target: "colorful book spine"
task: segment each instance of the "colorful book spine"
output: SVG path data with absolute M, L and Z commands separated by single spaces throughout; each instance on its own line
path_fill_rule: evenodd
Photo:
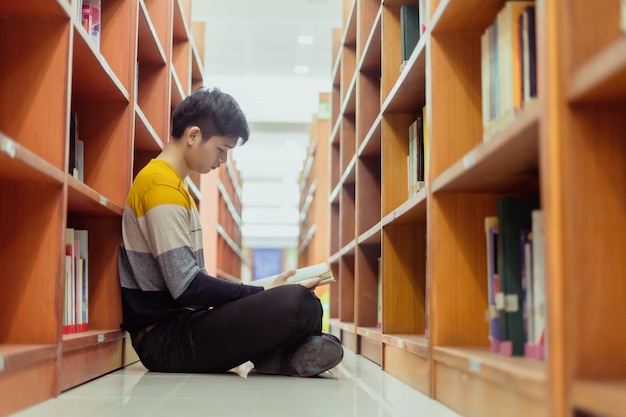
M 487 273 L 488 295 L 488 307 L 486 311 L 486 319 L 489 324 L 489 343 L 491 352 L 500 352 L 500 322 L 499 313 L 496 307 L 496 296 L 499 287 L 498 282 L 497 257 L 498 218 L 494 216 L 485 217 L 486 248 L 487 254 Z
M 502 354 L 519 356 L 524 355 L 524 349 L 525 341 L 524 336 L 522 274 L 522 257 L 520 247 L 520 231 L 524 228 L 531 228 L 531 212 L 539 207 L 539 200 L 535 198 L 511 197 L 504 197 L 497 200 L 498 222 L 498 270 L 500 277 L 500 290 L 498 307 L 500 314 L 500 346 Z

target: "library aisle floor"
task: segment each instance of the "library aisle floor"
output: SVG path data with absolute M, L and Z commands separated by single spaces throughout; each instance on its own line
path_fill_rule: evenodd
M 384 372 L 374 363 L 346 349 L 343 362 L 329 374 L 314 378 L 277 377 L 258 374 L 245 365 L 230 373 L 213 375 L 191 374 L 166 374 L 149 372 L 139 363 L 130 366 L 63 393 L 57 398 L 42 403 L 13 415 L 21 417 L 101 417 L 110 416 L 157 417 L 209 415 L 224 417 L 310 417 L 355 417 L 402 417 L 417 416 L 440 417 L 459 417 L 453 411 L 421 394 Z

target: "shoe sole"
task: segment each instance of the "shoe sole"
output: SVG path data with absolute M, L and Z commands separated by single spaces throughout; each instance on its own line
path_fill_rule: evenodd
M 336 338 L 324 336 L 314 336 L 302 345 L 293 355 L 287 367 L 285 374 L 291 376 L 309 377 L 318 375 L 338 365 L 343 360 L 343 348 Z

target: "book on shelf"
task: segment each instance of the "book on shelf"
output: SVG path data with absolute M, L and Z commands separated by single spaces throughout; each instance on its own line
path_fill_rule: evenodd
M 84 183 L 84 141 L 79 139 L 78 130 L 79 123 L 78 120 L 78 114 L 75 112 L 70 112 L 69 156 L 68 167 L 68 172 L 75 178 Z
M 539 208 L 539 199 L 532 197 L 504 197 L 497 200 L 498 227 L 497 256 L 500 288 L 496 296 L 496 303 L 500 318 L 500 354 L 520 356 L 524 354 L 524 347 L 525 343 L 523 315 L 522 253 L 520 246 L 520 231 L 524 228 L 531 228 L 531 212 Z
M 535 28 L 534 17 L 534 1 L 523 1 L 518 0 L 506 2 L 494 21 L 481 36 L 481 79 L 483 135 L 485 141 L 500 131 L 514 119 L 527 103 L 537 96 Z
M 532 264 L 532 278 L 530 283 L 530 290 L 532 294 L 531 304 L 529 307 L 531 324 L 529 330 L 527 345 L 526 349 L 529 356 L 541 360 L 545 358 L 546 321 L 546 281 L 545 258 L 545 246 L 543 214 L 542 210 L 533 210 L 531 214 L 532 218 L 532 246 L 531 250 Z
M 412 4 L 406 4 L 401 6 L 400 11 L 401 48 L 402 56 L 402 60 L 401 71 L 403 68 L 405 63 L 410 57 L 420 38 L 420 29 L 419 10 L 418 5 Z
M 76 314 L 77 322 L 77 332 L 88 331 L 88 281 L 88 261 L 89 257 L 88 244 L 88 230 L 74 229 L 74 238 L 79 243 L 77 256 L 80 267 L 80 270 L 76 277 L 77 287 L 81 289 L 77 292 L 76 297 L 79 308 Z
M 319 263 L 317 264 L 311 265 L 296 269 L 296 273 L 288 279 L 288 283 L 301 283 L 318 277 L 322 277 L 322 281 L 317 286 L 324 285 L 336 282 L 333 274 L 327 263 Z M 265 288 L 269 288 L 279 274 L 255 280 L 251 282 L 251 285 L 260 286 Z
M 89 35 L 98 51 L 100 48 L 101 14 L 101 0 L 82 0 L 82 20 L 83 26 Z
M 532 314 L 531 307 L 533 303 L 533 295 L 531 290 L 532 282 L 532 237 L 531 226 L 520 228 L 519 239 L 520 239 L 521 277 L 521 285 L 522 289 L 521 306 L 523 324 L 524 346 L 524 356 L 532 356 L 529 342 L 529 335 L 533 330 Z
M 410 197 L 423 188 L 425 183 L 424 178 L 424 152 L 423 129 L 423 117 L 418 117 L 409 127 L 409 152 L 407 156 L 407 166 L 408 196 Z
M 420 35 L 423 35 L 426 31 L 428 27 L 428 15 L 426 10 L 427 4 L 426 5 L 427 0 L 419 0 L 418 5 L 418 12 L 420 32 Z
M 66 228 L 66 237 L 65 246 L 66 250 L 65 261 L 65 280 L 63 326 L 63 334 L 68 334 L 86 331 L 88 328 L 88 232 L 85 230 L 80 230 L 72 228 Z
M 488 306 L 485 314 L 487 322 L 489 323 L 489 340 L 490 350 L 494 352 L 499 352 L 500 348 L 500 320 L 499 313 L 496 307 L 496 295 L 499 291 L 499 280 L 497 258 L 498 220 L 497 216 L 489 216 L 484 219 L 485 225 L 487 261 Z
M 377 257 L 377 272 L 378 276 L 377 287 L 377 321 L 376 328 L 382 328 L 383 304 L 382 305 L 383 300 L 383 296 L 382 291 L 383 287 L 382 276 L 382 266 L 381 257 Z

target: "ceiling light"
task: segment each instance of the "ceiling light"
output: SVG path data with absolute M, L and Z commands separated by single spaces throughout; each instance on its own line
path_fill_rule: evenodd
M 309 71 L 309 67 L 305 65 L 298 65 L 294 66 L 294 72 L 298 74 L 307 74 Z
M 300 35 L 297 39 L 297 41 L 299 44 L 308 45 L 312 44 L 314 40 L 312 36 L 308 35 Z

